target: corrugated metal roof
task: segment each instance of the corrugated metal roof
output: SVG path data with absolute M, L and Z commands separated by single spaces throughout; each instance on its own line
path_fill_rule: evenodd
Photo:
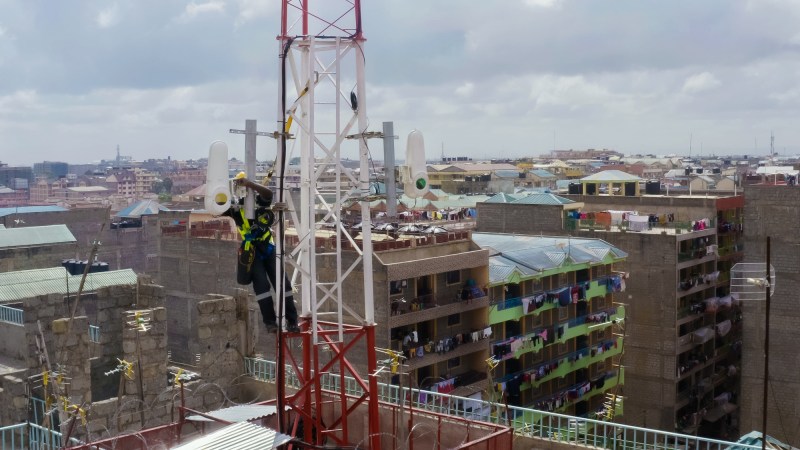
M 487 199 L 484 203 L 510 203 L 516 201 L 518 198 L 518 196 L 503 193 L 499 193 Z
M 153 200 L 143 200 L 127 207 L 115 214 L 115 217 L 121 217 L 138 218 L 144 215 L 153 215 L 158 214 L 158 211 L 168 211 L 168 209 L 157 202 Z
M 520 171 L 516 170 L 500 169 L 502 170 L 498 170 L 494 171 L 494 173 L 497 177 L 504 178 L 519 178 Z
M 206 414 L 222 421 L 229 422 L 244 422 L 265 417 L 276 413 L 277 407 L 270 405 L 238 405 L 231 407 L 207 412 Z M 198 415 L 188 416 L 186 420 L 195 421 L 206 421 L 210 422 L 214 420 Z
M 223 428 L 200 438 L 174 448 L 176 450 L 257 450 L 274 449 L 292 440 L 290 436 L 282 434 L 270 429 L 258 426 L 248 422 L 240 422 Z
M 575 201 L 549 193 L 536 193 L 520 198 L 512 203 L 519 204 L 546 205 L 561 205 L 575 203 Z
M 7 216 L 13 214 L 38 213 L 43 212 L 55 212 L 68 211 L 65 208 L 57 206 L 22 206 L 18 207 L 10 207 L 0 208 L 0 217 Z
M 528 172 L 540 178 L 556 178 L 556 176 L 552 173 L 544 169 L 533 169 Z
M 603 263 L 609 255 L 614 259 L 627 258 L 627 253 L 600 239 L 527 236 L 487 233 L 473 233 L 472 238 L 480 247 L 490 249 L 489 264 L 490 284 L 500 284 L 513 278 L 515 273 L 524 278 L 532 277 L 545 271 L 559 268 L 565 264 L 588 263 Z
M 18 301 L 42 295 L 77 293 L 82 275 L 69 275 L 64 267 L 53 268 L 28 270 L 0 273 L 0 302 Z M 88 274 L 84 287 L 84 291 L 92 291 L 104 287 L 120 285 L 129 285 L 136 284 L 137 277 L 134 271 L 130 269 L 92 273 Z
M 0 231 L 0 248 L 23 247 L 46 245 L 51 244 L 76 242 L 76 238 L 72 234 L 65 224 L 53 225 L 32 227 L 8 228 Z
M 618 170 L 605 170 L 580 179 L 581 182 L 613 182 L 636 181 L 642 181 L 640 177 Z

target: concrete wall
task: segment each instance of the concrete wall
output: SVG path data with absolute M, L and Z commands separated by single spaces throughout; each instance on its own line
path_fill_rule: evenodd
M 16 218 L 22 218 L 26 227 L 59 224 L 65 224 L 75 237 L 77 241 L 71 251 L 60 252 L 53 255 L 52 261 L 42 261 L 32 268 L 54 267 L 60 265 L 61 259 L 70 258 L 87 259 L 93 244 L 98 238 L 101 243 L 97 253 L 97 260 L 108 263 L 111 270 L 130 268 L 139 273 L 147 273 L 153 271 L 156 251 L 156 231 L 152 219 L 144 219 L 142 228 L 111 229 L 108 208 L 82 208 L 65 211 L 16 214 L 0 218 L 0 222 L 10 228 L 16 224 L 6 222 Z M 103 223 L 107 224 L 103 232 L 99 233 Z
M 771 299 L 770 324 L 770 346 L 769 350 L 770 394 L 768 398 L 768 434 L 785 443 L 795 446 L 800 446 L 800 428 L 796 427 L 800 419 L 800 379 L 797 375 L 800 364 L 800 354 L 797 350 L 797 343 L 800 339 L 800 310 L 797 295 L 800 290 L 800 233 L 796 232 L 800 220 L 800 189 L 796 187 L 768 186 L 747 186 L 745 193 L 745 262 L 764 262 L 766 257 L 766 236 L 771 237 L 771 264 L 776 270 L 776 287 Z M 762 417 L 765 322 L 766 309 L 764 301 L 743 302 L 744 325 L 743 334 L 741 421 L 741 430 L 762 430 Z
M 19 247 L 0 249 L 0 272 L 6 272 L 44 268 L 54 267 L 60 265 L 63 259 L 71 259 L 79 257 L 78 247 L 76 243 L 63 243 L 44 246 L 26 247 Z
M 616 196 L 598 196 L 570 195 L 566 194 L 562 196 L 578 202 L 584 202 L 585 206 L 582 210 L 587 211 L 622 210 L 636 210 L 642 213 L 674 213 L 675 221 L 683 222 L 705 218 L 716 218 L 716 208 L 717 197 L 681 196 L 642 196 L 638 197 Z
M 675 268 L 677 243 L 675 235 L 648 234 L 628 232 L 584 231 L 578 236 L 599 238 L 629 253 L 628 260 L 617 269 L 630 271 L 630 277 L 626 282 L 626 291 L 620 295 L 620 301 L 627 303 L 625 329 L 625 352 L 621 363 L 625 366 L 624 400 L 626 413 L 621 420 L 627 424 L 670 430 L 674 430 L 674 417 L 676 365 L 675 347 L 676 343 L 676 292 L 678 280 Z
M 483 232 L 530 234 L 562 232 L 563 228 L 563 218 L 564 214 L 562 206 L 526 205 L 520 204 L 486 203 L 477 203 L 477 214 L 476 231 Z
M 233 295 L 236 289 L 243 287 L 236 283 L 236 260 L 239 243 L 234 241 L 212 238 L 195 238 L 176 236 L 160 236 L 158 240 L 159 244 L 159 269 L 154 279 L 170 291 L 178 291 L 196 294 L 219 293 L 229 295 Z

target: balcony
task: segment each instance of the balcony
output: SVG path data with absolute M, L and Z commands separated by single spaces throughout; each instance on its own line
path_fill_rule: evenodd
M 615 340 L 611 340 L 600 343 L 578 351 L 572 352 L 557 359 L 543 363 L 537 364 L 533 370 L 526 370 L 520 373 L 533 373 L 540 367 L 549 365 L 554 362 L 558 362 L 558 367 L 545 376 L 534 381 L 532 378 L 530 382 L 522 382 L 520 386 L 521 391 L 527 390 L 533 387 L 537 387 L 542 384 L 553 379 L 562 377 L 570 373 L 580 369 L 586 368 L 593 364 L 607 359 L 620 354 L 623 352 L 623 339 L 619 337 Z M 591 350 L 607 343 L 615 344 L 611 348 L 600 353 L 594 352 L 593 355 Z M 515 373 L 496 380 L 498 382 L 504 382 L 520 374 Z
M 467 312 L 488 307 L 490 298 L 486 295 L 468 300 L 457 300 L 450 298 L 447 299 L 439 298 L 433 294 L 414 298 L 410 303 L 410 308 L 406 311 L 399 311 L 398 314 L 390 316 L 389 321 L 389 327 L 394 328 L 426 321 L 438 317 L 445 317 L 454 314 Z
M 553 333 L 553 326 L 559 326 L 562 336 L 549 338 L 547 345 L 558 343 L 562 343 L 579 336 L 586 335 L 591 332 L 605 329 L 618 321 L 625 319 L 625 307 L 621 305 L 616 307 L 575 318 L 565 323 L 552 325 L 548 327 L 539 328 L 535 331 L 522 336 L 517 336 L 507 339 L 492 342 L 492 347 L 490 351 L 494 352 L 494 346 L 497 345 L 509 344 L 516 340 L 522 340 L 523 344 L 519 348 L 512 352 L 507 353 L 499 357 L 502 360 L 513 358 L 518 358 L 527 353 L 534 352 L 538 352 L 544 348 L 545 344 L 543 340 L 540 336 L 543 332 Z M 602 322 L 587 322 L 591 316 L 595 316 L 602 313 L 608 313 L 607 319 Z
M 422 357 L 413 356 L 403 364 L 409 371 L 434 364 L 447 361 L 453 358 L 465 356 L 474 353 L 487 350 L 487 344 L 486 340 L 479 340 L 479 341 L 461 344 L 454 349 L 447 352 L 439 353 L 434 351 L 430 352 L 425 352 Z
M 558 303 L 546 300 L 544 305 L 527 314 L 525 313 L 522 299 L 533 297 L 531 296 L 517 297 L 497 302 L 490 306 L 489 315 L 489 324 L 492 325 L 511 320 L 517 320 L 526 315 L 537 315 L 545 311 L 558 308 Z M 590 281 L 589 286 L 585 294 L 587 301 L 595 297 L 604 296 L 608 293 L 607 278 L 604 277 L 599 279 Z M 539 292 L 532 295 L 546 294 L 546 292 Z M 563 286 L 559 289 L 573 287 L 571 286 Z
M 598 395 L 603 394 L 619 385 L 624 385 L 624 367 L 620 367 L 618 372 L 607 372 L 602 387 L 595 387 L 581 396 L 567 400 L 558 408 L 553 408 L 551 412 L 562 413 L 566 412 L 570 407 L 579 402 L 588 400 Z M 539 423 L 542 418 L 546 416 L 546 412 L 551 410 L 547 407 L 547 403 L 550 399 L 559 397 L 565 395 L 571 390 L 576 389 L 580 384 L 565 389 L 553 395 L 549 395 L 532 403 L 529 407 L 535 409 L 523 411 L 523 417 L 515 417 L 515 422 L 521 422 L 526 424 Z

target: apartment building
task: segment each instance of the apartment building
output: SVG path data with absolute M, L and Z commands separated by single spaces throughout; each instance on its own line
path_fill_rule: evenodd
M 800 239 L 796 229 L 799 217 L 800 190 L 796 186 L 778 185 L 747 185 L 744 193 L 745 205 L 744 223 L 745 227 L 746 263 L 764 263 L 766 259 L 767 237 L 770 237 L 770 263 L 775 269 L 775 287 L 770 299 L 769 343 L 769 394 L 767 398 L 767 434 L 794 447 L 800 446 L 800 429 L 796 426 L 800 421 L 800 413 L 796 407 L 800 402 L 800 380 L 797 376 L 798 360 L 796 348 L 799 335 L 797 326 L 799 313 L 796 293 L 800 290 L 800 259 L 797 251 Z M 766 302 L 762 301 L 742 302 L 745 317 L 743 335 L 743 360 L 748 363 L 742 366 L 741 430 L 762 430 L 765 352 Z
M 598 182 L 605 176 L 597 174 L 588 182 L 605 184 L 607 194 L 601 194 L 597 184 L 592 195 L 568 195 L 546 204 L 519 199 L 503 202 L 478 204 L 477 231 L 482 232 L 502 231 L 532 235 L 543 234 L 599 238 L 627 253 L 628 257 L 620 269 L 630 274 L 625 297 L 627 308 L 625 358 L 625 422 L 634 425 L 714 436 L 736 436 L 741 346 L 742 316 L 740 306 L 729 293 L 729 267 L 743 259 L 743 198 L 739 196 L 667 196 L 638 194 L 636 189 L 625 189 L 626 179 Z M 623 188 L 610 190 L 611 183 Z
M 628 256 L 625 252 L 599 239 L 510 235 L 495 233 L 473 233 L 474 241 L 489 252 L 489 322 L 492 328 L 491 353 L 494 367 L 489 370 L 492 381 L 492 391 L 501 399 L 512 405 L 591 418 L 611 418 L 623 413 L 617 402 L 605 394 L 619 394 L 619 388 L 624 382 L 624 371 L 619 363 L 623 351 L 625 308 L 617 299 L 625 289 L 626 275 L 616 269 Z M 537 417 L 526 417 L 521 421 L 528 424 L 539 422 Z

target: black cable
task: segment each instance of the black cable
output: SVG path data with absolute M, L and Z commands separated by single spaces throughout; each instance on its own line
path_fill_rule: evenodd
M 285 242 L 285 214 L 282 207 L 278 212 L 278 237 L 280 245 L 280 253 L 277 257 L 281 275 L 277 281 L 278 286 L 273 286 L 279 304 L 278 308 L 276 345 L 277 379 L 278 392 L 277 399 L 277 413 L 279 425 L 279 432 L 285 433 L 286 427 L 284 420 L 285 409 L 284 404 L 284 394 L 285 390 L 284 376 L 285 368 L 284 364 L 282 338 L 283 340 L 282 326 L 284 313 L 285 293 L 285 268 L 284 264 L 285 252 L 284 246 Z M 287 138 L 286 121 L 286 60 L 294 38 L 288 38 L 281 54 L 281 134 L 281 159 L 281 165 L 279 169 L 278 202 L 284 205 L 284 182 L 286 162 Z

